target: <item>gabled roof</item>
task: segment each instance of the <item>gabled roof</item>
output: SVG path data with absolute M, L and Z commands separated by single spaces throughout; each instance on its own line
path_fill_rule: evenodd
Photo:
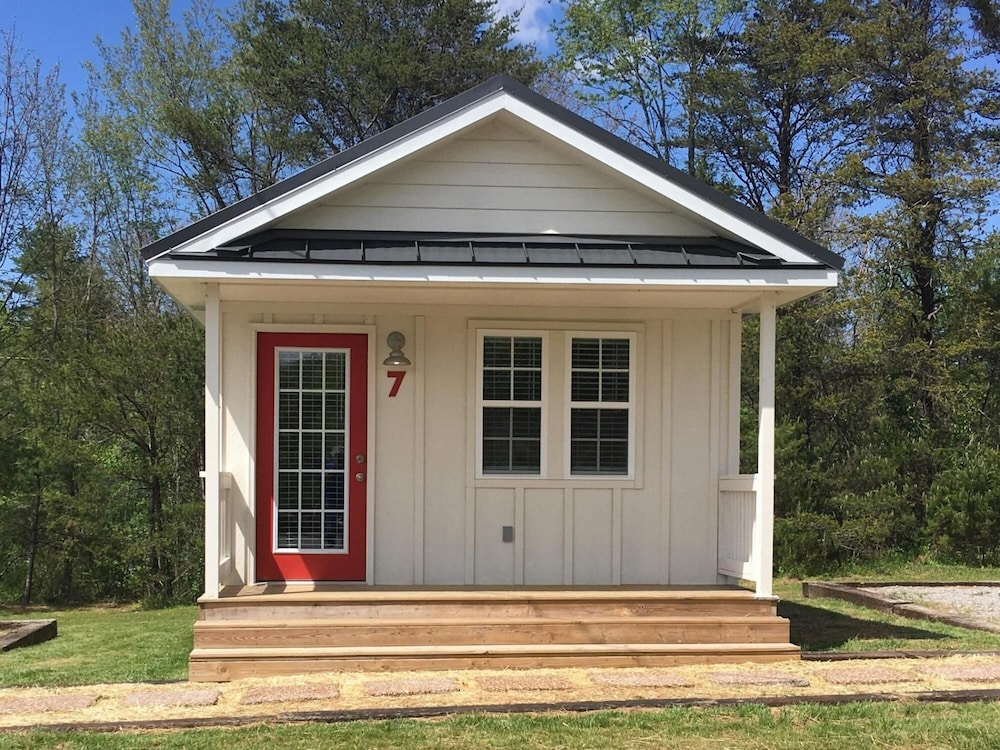
M 784 225 L 740 203 L 612 134 L 506 76 L 497 76 L 406 121 L 236 203 L 178 230 L 142 249 L 142 256 L 148 262 L 169 254 L 179 246 L 215 230 L 253 210 L 271 203 L 313 182 L 344 169 L 368 156 L 448 119 L 485 100 L 504 94 L 629 161 L 669 181 L 703 204 L 717 210 L 719 215 L 756 229 L 786 245 L 817 265 L 840 270 L 844 264 L 843 258 L 800 235 Z M 210 257 L 219 258 L 221 249 L 232 244 L 244 232 L 236 232 L 236 236 L 218 244 Z M 627 242 L 627 238 L 613 238 L 618 242 Z M 751 248 L 751 252 L 760 253 L 761 248 Z M 198 257 L 188 253 L 185 257 Z

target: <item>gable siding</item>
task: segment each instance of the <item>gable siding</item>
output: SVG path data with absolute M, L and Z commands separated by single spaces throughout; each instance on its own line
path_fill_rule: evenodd
M 706 236 L 706 227 L 665 208 L 661 202 L 607 175 L 595 166 L 581 163 L 545 137 L 493 119 L 465 135 L 439 145 L 406 162 L 390 168 L 365 183 L 336 194 L 319 205 L 290 216 L 276 225 L 281 228 L 407 231 L 425 231 L 622 234 Z

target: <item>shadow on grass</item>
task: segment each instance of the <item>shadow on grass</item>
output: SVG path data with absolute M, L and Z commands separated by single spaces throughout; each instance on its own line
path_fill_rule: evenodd
M 915 627 L 895 625 L 858 618 L 801 603 L 782 601 L 778 605 L 778 614 L 790 620 L 790 641 L 805 650 L 829 650 L 837 648 L 852 640 L 929 640 L 946 639 L 947 635 Z

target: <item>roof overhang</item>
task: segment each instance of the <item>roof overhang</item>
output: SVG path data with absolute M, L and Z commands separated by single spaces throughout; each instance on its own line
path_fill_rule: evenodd
M 546 306 L 623 306 L 732 309 L 752 312 L 761 297 L 768 294 L 779 306 L 837 286 L 838 272 L 828 268 L 707 268 L 589 267 L 582 268 L 514 266 L 379 264 L 308 264 L 302 263 L 238 261 L 207 263 L 202 259 L 172 256 L 149 262 L 149 274 L 183 305 L 200 318 L 207 284 L 219 285 L 221 300 L 271 300 L 305 304 L 332 300 L 377 304 L 489 304 L 518 307 L 535 299 Z M 586 291 L 586 302 L 582 304 L 579 292 Z M 573 294 L 554 295 L 556 291 Z

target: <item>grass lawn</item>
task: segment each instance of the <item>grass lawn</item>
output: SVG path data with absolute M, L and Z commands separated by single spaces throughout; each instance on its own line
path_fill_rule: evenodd
M 467 716 L 431 721 L 404 720 L 287 726 L 262 726 L 240 729 L 114 734 L 46 732 L 0 735 L 0 750 L 8 748 L 72 750 L 78 748 L 155 748 L 166 750 L 173 748 L 241 750 L 245 748 L 278 747 L 287 750 L 314 748 L 512 748 L 554 749 L 683 747 L 697 750 L 727 748 L 785 749 L 850 747 L 854 750 L 873 748 L 935 748 L 978 749 L 999 746 L 1000 704 L 860 704 L 833 707 L 804 705 L 773 709 L 752 706 L 722 709 L 678 709 L 570 714 Z
M 187 679 L 187 656 L 192 648 L 192 627 L 197 615 L 196 606 L 186 606 L 155 610 L 140 610 L 134 607 L 91 607 L 60 610 L 39 610 L 14 613 L 0 609 L 0 619 L 57 619 L 58 635 L 56 639 L 34 646 L 10 651 L 0 656 L 0 687 L 37 685 L 44 686 Z
M 198 612 L 194 606 L 142 611 L 134 607 L 94 607 L 14 613 L 0 609 L 0 620 L 51 617 L 58 619 L 59 636 L 55 640 L 28 648 L 15 650 L 0 656 L 0 687 L 25 686 L 52 686 L 114 682 L 134 682 L 187 679 L 187 657 L 192 647 L 192 626 Z M 865 651 L 895 649 L 930 650 L 1000 650 L 1000 635 L 888 615 L 835 599 L 805 599 L 801 593 L 801 580 L 777 579 L 774 590 L 782 599 L 778 612 L 792 621 L 792 640 L 807 650 L 838 650 Z M 877 568 L 871 567 L 840 577 L 873 580 L 1000 580 L 1000 570 L 916 563 L 902 564 L 883 563 Z
M 805 650 L 818 651 L 937 650 L 1000 650 L 1000 635 L 882 613 L 843 601 L 829 598 L 809 599 L 802 596 L 800 579 L 775 579 L 775 594 L 780 597 L 779 614 L 791 620 L 791 640 Z M 957 581 L 1000 580 L 1000 569 L 992 568 L 979 569 L 956 565 L 886 560 L 844 572 L 834 577 L 816 576 L 817 579 L 882 581 Z

